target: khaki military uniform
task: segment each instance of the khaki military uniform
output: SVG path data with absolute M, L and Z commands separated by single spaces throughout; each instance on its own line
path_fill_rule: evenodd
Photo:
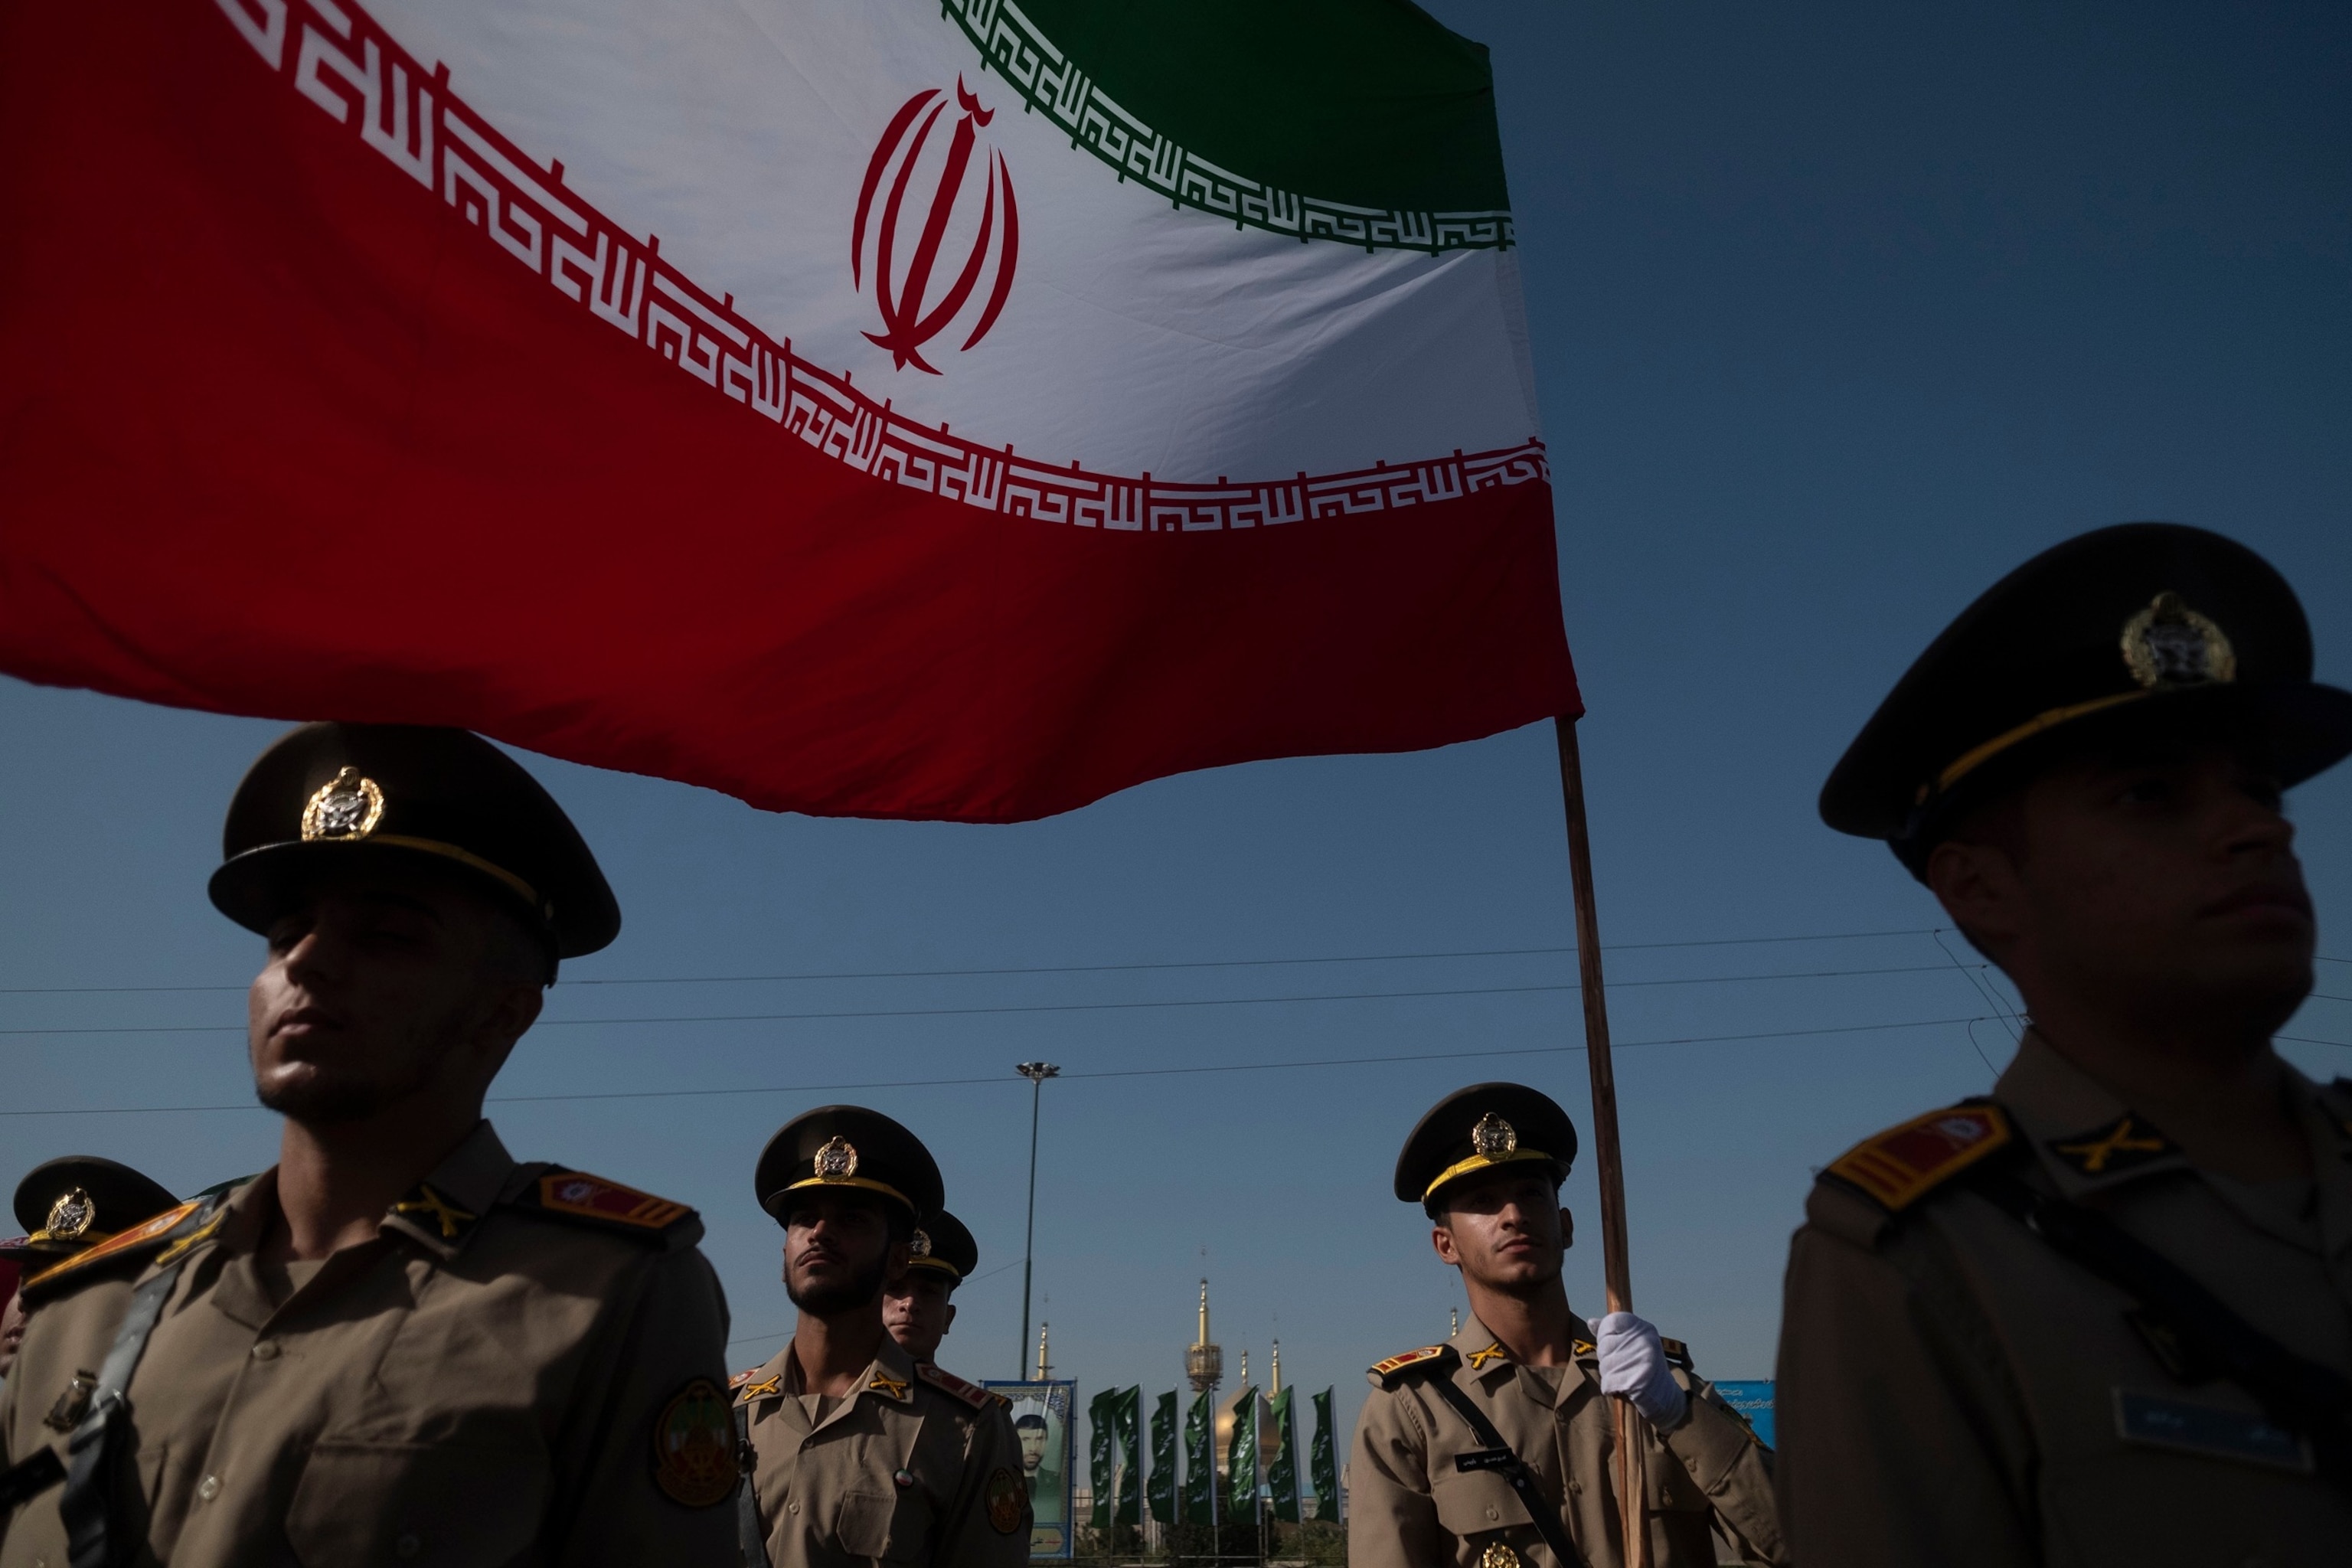
M 1349 1476 L 1349 1558 L 1352 1568 L 1488 1568 L 1510 1559 L 1486 1555 L 1496 1544 L 1538 1568 L 1577 1568 L 1555 1563 L 1514 1488 L 1496 1469 L 1456 1470 L 1455 1457 L 1485 1447 L 1464 1419 L 1426 1380 L 1450 1376 L 1532 1470 L 1545 1497 L 1557 1500 L 1571 1540 L 1591 1568 L 1615 1568 L 1623 1559 L 1611 1402 L 1600 1390 L 1597 1354 L 1589 1342 L 1579 1342 L 1572 1364 L 1540 1370 L 1516 1364 L 1474 1316 L 1451 1342 L 1459 1362 L 1416 1375 L 1407 1356 L 1382 1363 L 1359 1421 Z M 1690 1415 L 1676 1430 L 1643 1439 L 1653 1568 L 1703 1568 L 1718 1561 L 1718 1540 L 1741 1563 L 1782 1563 L 1768 1455 L 1746 1423 L 1706 1381 L 1678 1363 L 1674 1375 L 1690 1395 Z
M 64 1441 L 88 1395 L 75 1377 L 102 1366 L 138 1283 L 179 1268 L 128 1389 L 131 1427 L 111 1517 L 146 1546 L 126 1560 L 194 1567 L 533 1564 L 709 1565 L 735 1563 L 733 1443 L 723 1393 L 727 1310 L 690 1210 L 590 1176 L 513 1162 L 486 1121 L 364 1243 L 284 1272 L 257 1264 L 257 1253 L 278 1215 L 277 1172 L 109 1242 L 30 1284 L 30 1331 L 0 1406 L 0 1436 L 11 1459 Z M 0 1568 L 65 1568 L 67 1542 L 55 1486 L 19 1509 L 0 1542 Z
M 747 1419 L 758 1522 L 772 1568 L 835 1568 L 882 1563 L 934 1564 L 940 1568 L 1005 1568 L 1027 1563 L 1031 1518 L 1016 1439 L 1000 1397 L 927 1363 L 918 1366 L 887 1335 L 852 1394 L 814 1420 L 790 1342 L 764 1365 L 733 1379 L 737 1408 Z
M 2315 1181 L 2266 1192 L 2209 1174 L 2031 1032 L 1992 1096 L 2006 1117 L 1965 1105 L 1880 1135 L 1834 1164 L 1814 1189 L 1790 1256 L 1777 1394 L 1783 1522 L 1801 1562 L 1865 1568 L 2221 1565 L 2278 1568 L 2352 1558 L 2352 1490 L 2312 1470 L 2295 1436 L 2266 1423 L 2247 1392 L 2225 1381 L 2178 1378 L 2128 1317 L 2136 1300 L 2065 1257 L 1971 1185 L 1969 1172 L 1981 1165 L 2099 1211 L 2179 1266 L 2256 1329 L 2301 1356 L 2352 1375 L 2352 1092 L 2291 1077 L 2294 1110 L 2311 1146 Z

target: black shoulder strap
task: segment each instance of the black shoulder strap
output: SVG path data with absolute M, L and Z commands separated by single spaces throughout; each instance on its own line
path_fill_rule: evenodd
M 2037 1190 L 2003 1163 L 1992 1161 L 1969 1175 L 1974 1187 L 2063 1256 L 2126 1293 L 2139 1304 L 2131 1320 L 2168 1370 L 2189 1383 L 2218 1375 L 2240 1385 L 2260 1404 L 2271 1419 L 2309 1438 L 2325 1468 L 2341 1483 L 2352 1484 L 2352 1381 L 2326 1365 L 2301 1357 L 2253 1326 L 2175 1263 L 2095 1210 Z
M 1429 1380 L 1437 1393 L 1466 1423 L 1483 1448 L 1455 1456 L 1456 1471 L 1496 1470 L 1511 1486 L 1529 1513 L 1533 1524 L 1561 1568 L 1588 1568 L 1585 1560 L 1568 1535 L 1561 1509 L 1546 1498 L 1526 1461 L 1512 1449 L 1491 1422 L 1450 1375 L 1440 1374 Z
M 739 1404 L 734 1414 L 739 1440 L 738 1456 L 741 1478 L 737 1489 L 739 1541 L 744 1568 L 772 1568 L 766 1551 L 753 1482 L 755 1468 L 754 1457 L 749 1436 L 749 1407 Z
M 136 1289 L 101 1367 L 91 1404 L 68 1439 L 60 1515 L 68 1534 L 69 1568 L 122 1568 L 132 1562 L 143 1542 L 128 1531 L 115 1529 L 112 1513 L 125 1479 L 121 1473 L 132 1447 L 128 1388 L 167 1298 L 187 1263 L 193 1246 L 207 1236 L 220 1215 L 225 1196 L 216 1194 L 178 1228 L 176 1238 L 158 1258 L 163 1266 Z

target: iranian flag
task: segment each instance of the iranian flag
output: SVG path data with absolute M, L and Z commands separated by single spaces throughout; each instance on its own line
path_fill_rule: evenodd
M 766 808 L 900 817 L 1028 819 L 1173 772 L 1275 755 L 1427 747 L 1580 710 L 1558 604 L 1550 499 L 1486 51 L 1394 0 L 142 0 L 6 7 L 0 44 L 0 668 L 26 679 L 239 714 L 460 723 L 544 753 L 719 787 Z

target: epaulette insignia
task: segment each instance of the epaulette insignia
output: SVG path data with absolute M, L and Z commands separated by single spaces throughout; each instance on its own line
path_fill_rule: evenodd
M 2110 1124 L 2068 1137 L 2046 1141 L 2045 1147 L 2081 1175 L 2098 1176 L 2121 1173 L 2179 1152 L 2178 1148 L 2155 1129 L 2139 1122 L 2135 1116 L 2127 1112 Z
M 1661 1336 L 1661 1345 L 1665 1357 L 1670 1363 L 1680 1367 L 1686 1372 L 1694 1370 L 1694 1364 L 1686 1343 L 1676 1339 Z
M 558 1168 L 544 1173 L 516 1199 L 519 1205 L 545 1214 L 633 1232 L 650 1239 L 666 1237 L 698 1217 L 691 1207 L 589 1174 Z
M 1572 1353 L 1580 1357 L 1597 1354 L 1597 1346 L 1593 1341 L 1580 1337 L 1572 1340 L 1571 1346 Z
M 1482 1371 L 1488 1361 L 1507 1361 L 1507 1353 L 1498 1342 L 1482 1350 L 1470 1352 L 1467 1358 L 1469 1368 L 1474 1372 Z
M 436 1233 L 441 1240 L 455 1241 L 463 1239 L 478 1221 L 478 1216 L 457 1206 L 427 1184 L 419 1184 L 410 1195 L 392 1205 L 393 1214 L 403 1216 L 418 1216 L 415 1223 L 429 1235 Z
M 866 1386 L 867 1391 L 881 1392 L 893 1400 L 904 1401 L 907 1397 L 909 1385 L 908 1382 L 891 1378 L 886 1373 L 877 1372 Z
M 192 1200 L 57 1263 L 25 1279 L 24 1288 L 28 1297 L 68 1276 L 104 1261 L 121 1258 L 163 1238 L 205 1206 L 205 1199 Z M 176 1242 L 181 1250 L 209 1235 L 218 1217 L 216 1214 L 212 1220 Z
M 732 1375 L 728 1386 L 737 1404 L 748 1404 L 757 1399 L 776 1396 L 781 1394 L 781 1373 L 772 1373 L 763 1379 L 753 1381 L 759 1369 L 755 1368 Z
M 1451 1345 L 1441 1344 L 1423 1347 L 1384 1359 L 1369 1368 L 1369 1375 L 1374 1383 L 1384 1390 L 1392 1387 L 1398 1374 L 1412 1368 L 1423 1366 L 1441 1367 L 1458 1361 L 1458 1354 Z
M 1824 1173 L 1855 1187 L 1890 1211 L 1900 1211 L 1962 1170 L 2011 1142 L 2012 1135 L 2005 1115 L 1992 1103 L 1963 1104 L 1930 1112 L 1870 1138 L 1833 1162 Z
M 915 1373 L 919 1379 L 963 1401 L 977 1409 L 986 1409 L 1002 1396 L 928 1363 L 916 1364 Z

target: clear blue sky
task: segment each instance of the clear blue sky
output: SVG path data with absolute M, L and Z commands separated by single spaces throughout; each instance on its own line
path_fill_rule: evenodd
M 1784 1249 L 1813 1169 L 1874 1128 L 1987 1086 L 2011 1039 L 2000 1022 L 1857 1029 L 1991 1016 L 1956 938 L 1923 935 L 1675 949 L 1629 944 L 1929 929 L 1939 914 L 1880 847 L 1829 834 L 1811 805 L 1825 770 L 1904 664 L 1979 588 L 2040 546 L 2110 521 L 2167 517 L 2223 529 L 2269 553 L 2304 592 L 2327 678 L 2352 683 L 2351 15 L 2339 5 L 1583 6 L 1455 3 L 1440 16 L 1493 47 L 1558 496 L 1567 621 L 1592 712 L 1583 730 L 1617 1033 L 1639 1305 L 1719 1377 L 1770 1375 Z M 544 1026 L 521 1047 L 498 1092 L 525 1097 L 723 1090 L 677 1098 L 529 1100 L 495 1108 L 509 1144 L 698 1205 L 736 1315 L 735 1365 L 763 1360 L 791 1320 L 775 1277 L 777 1233 L 750 1202 L 751 1162 L 775 1125 L 825 1098 L 878 1105 L 929 1139 L 984 1254 L 942 1361 L 973 1377 L 1013 1373 L 1029 1096 L 1012 1064 L 1044 1057 L 1074 1075 L 1046 1090 L 1036 1266 L 1058 1371 L 1083 1384 L 1176 1385 L 1205 1246 L 1227 1363 L 1280 1336 L 1291 1382 L 1338 1388 L 1350 1426 L 1366 1363 L 1442 1334 L 1457 1290 L 1387 1184 L 1396 1145 L 1430 1101 L 1467 1080 L 1521 1077 L 1589 1120 L 1573 994 L 1560 990 L 1260 1005 L 916 1014 L 921 1011 L 1562 985 L 1569 955 L 716 984 L 588 984 L 647 977 L 1195 963 L 1564 947 L 1571 925 L 1551 736 L 1540 728 L 1429 754 L 1270 763 L 1154 784 L 1061 819 L 1013 828 L 891 825 L 766 816 L 696 788 L 530 759 L 597 847 L 627 911 L 622 941 L 567 972 L 551 1020 L 895 1011 L 899 1016 Z M 6 1110 L 248 1103 L 238 995 L 259 950 L 203 900 L 225 801 L 246 761 L 280 728 L 0 683 L 0 987 L 217 985 L 212 992 L 0 994 L 0 1028 L 215 1026 L 215 1033 L 0 1035 Z M 269 1162 L 273 1120 L 232 1110 L 0 1117 L 0 1173 L 77 1150 L 128 1158 L 184 1192 Z M 2352 959 L 2352 771 L 2338 771 L 2295 799 L 2325 952 Z M 1586 1240 L 1570 1257 L 1571 1296 L 1599 1310 L 1598 1231 L 1589 1163 L 1568 1188 Z M 1339 1068 L 1082 1079 L 1084 1073 L 1419 1054 L 1438 1059 Z M 2314 1000 L 2288 1033 L 2352 1043 L 2352 1002 Z M 2323 1076 L 2352 1070 L 2352 1048 L 2292 1044 L 2289 1054 Z M 989 1084 L 824 1091 L 791 1087 L 975 1078 Z M 2352 996 L 2352 964 L 2330 963 L 2320 989 Z

